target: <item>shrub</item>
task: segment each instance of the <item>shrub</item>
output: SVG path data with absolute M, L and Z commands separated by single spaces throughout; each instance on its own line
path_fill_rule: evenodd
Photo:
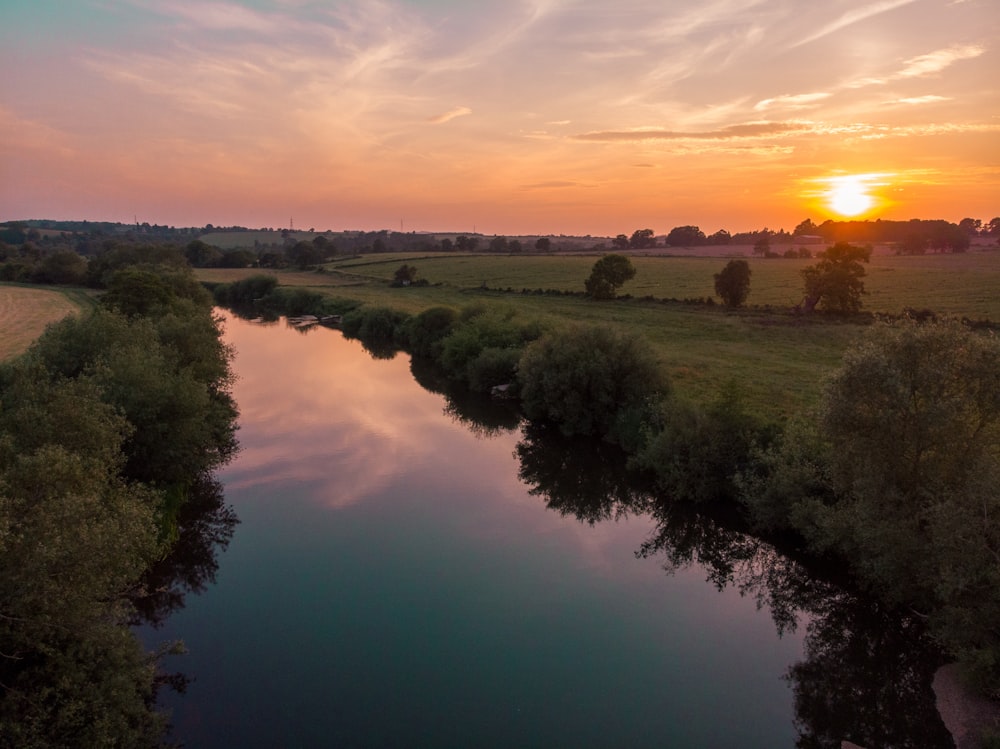
M 603 327 L 579 327 L 547 335 L 528 347 L 520 361 L 518 372 L 523 407 L 527 418 L 554 421 L 565 435 L 597 435 L 621 442 L 624 436 L 620 432 L 623 417 L 635 409 L 644 410 L 668 393 L 669 385 L 649 344 L 637 336 Z

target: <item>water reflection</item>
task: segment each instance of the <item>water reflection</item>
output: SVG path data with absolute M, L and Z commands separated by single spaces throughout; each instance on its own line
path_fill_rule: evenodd
M 135 616 L 134 624 L 146 624 L 158 629 L 171 614 L 183 607 L 186 595 L 201 593 L 215 581 L 219 565 L 218 557 L 228 545 L 239 521 L 233 508 L 225 503 L 222 485 L 212 477 L 202 477 L 192 488 L 188 499 L 178 514 L 178 538 L 169 554 L 150 568 L 142 583 L 142 593 L 134 598 Z
M 860 592 L 848 590 L 822 570 L 809 568 L 772 544 L 748 533 L 739 516 L 712 508 L 652 499 L 629 469 L 622 451 L 604 443 L 563 437 L 558 429 L 527 423 L 516 453 L 520 461 L 520 476 L 550 508 L 590 524 L 648 511 L 656 521 L 655 530 L 636 553 L 639 558 L 658 559 L 669 574 L 697 564 L 720 591 L 731 586 L 769 610 L 779 634 L 793 632 L 805 621 L 805 659 L 791 667 L 786 676 L 795 694 L 797 745 L 803 749 L 837 749 L 845 739 L 867 747 L 937 748 L 953 746 L 936 709 L 930 682 L 940 658 L 917 619 L 898 610 L 888 610 Z

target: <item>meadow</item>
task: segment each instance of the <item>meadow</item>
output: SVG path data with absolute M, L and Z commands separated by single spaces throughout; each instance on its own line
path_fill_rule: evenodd
M 718 305 L 658 301 L 713 298 L 714 274 L 725 265 L 726 257 L 632 256 L 637 275 L 620 290 L 632 298 L 597 303 L 582 296 L 528 293 L 521 290 L 547 289 L 580 293 L 596 257 L 592 255 L 506 255 L 408 254 L 394 253 L 345 258 L 326 265 L 322 271 L 276 271 L 282 285 L 306 287 L 336 298 L 392 307 L 412 314 L 436 305 L 458 308 L 476 303 L 504 305 L 551 328 L 572 324 L 603 324 L 625 327 L 643 336 L 654 346 L 678 393 L 695 401 L 710 402 L 727 383 L 736 383 L 753 411 L 780 420 L 817 402 L 824 378 L 836 368 L 847 345 L 863 331 L 863 324 L 832 315 L 798 316 L 789 311 L 802 299 L 801 269 L 814 260 L 748 258 L 753 273 L 747 309 L 733 312 Z M 864 311 L 899 314 L 906 308 L 934 310 L 938 314 L 1000 321 L 1000 251 L 911 257 L 882 254 L 873 257 L 865 280 Z M 413 265 L 429 285 L 393 288 L 387 284 L 402 263 Z M 201 269 L 196 272 L 203 281 L 227 282 L 262 272 L 254 269 Z
M 0 285 L 0 327 L 4 332 L 0 342 L 0 362 L 24 352 L 35 338 L 43 332 L 46 326 L 93 304 L 91 297 L 81 291 L 68 291 L 8 285 Z

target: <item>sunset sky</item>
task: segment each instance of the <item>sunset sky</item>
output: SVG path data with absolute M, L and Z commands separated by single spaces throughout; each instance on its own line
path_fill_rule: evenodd
M 792 228 L 804 218 L 980 218 L 1000 216 L 1000 2 L 993 0 L 269 0 L 0 0 L 0 219 L 87 219 L 191 226 L 230 225 L 308 228 L 607 235 L 693 224 L 705 231 Z

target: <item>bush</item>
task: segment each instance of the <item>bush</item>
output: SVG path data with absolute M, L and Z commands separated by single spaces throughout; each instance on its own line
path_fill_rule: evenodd
M 432 307 L 412 317 L 405 326 L 404 334 L 408 348 L 414 355 L 424 357 L 437 358 L 441 355 L 442 341 L 452 330 L 459 316 L 455 310 L 445 307 Z
M 603 327 L 579 327 L 547 335 L 528 347 L 520 361 L 518 372 L 523 408 L 528 418 L 553 421 L 565 435 L 598 435 L 621 443 L 626 437 L 621 433 L 626 416 L 636 410 L 642 412 L 668 393 L 669 385 L 649 344 L 637 336 Z
M 469 382 L 470 376 L 469 366 L 486 349 L 511 349 L 519 351 L 529 342 L 538 338 L 543 331 L 537 322 L 517 320 L 513 310 L 475 306 L 463 310 L 458 323 L 447 337 L 442 340 L 440 362 L 452 379 Z

